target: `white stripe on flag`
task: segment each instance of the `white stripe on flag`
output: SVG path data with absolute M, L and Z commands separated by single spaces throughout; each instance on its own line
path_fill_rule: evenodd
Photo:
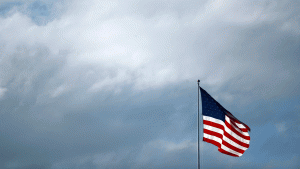
M 242 150 L 247 150 L 248 148 L 242 146 L 236 143 L 225 136 L 223 136 L 223 140 L 235 147 L 236 147 Z
M 240 133 L 243 135 L 248 136 L 249 136 L 248 132 L 243 132 L 239 129 L 237 128 L 233 125 L 232 125 L 230 120 L 229 117 L 228 118 L 225 114 L 225 120 L 234 128 Z M 235 122 L 235 124 L 236 124 L 236 123 Z
M 235 154 L 239 156 L 242 156 L 243 154 L 237 152 L 229 148 L 222 144 L 221 146 L 221 150 L 222 149 L 233 154 Z
M 246 128 L 243 124 L 237 123 L 236 124 L 237 126 L 242 129 Z
M 212 117 L 206 116 L 203 115 L 203 120 L 211 121 L 212 122 L 223 125 L 224 127 L 225 124 L 222 120 L 216 119 Z
M 203 120 L 210 121 L 224 126 L 225 127 L 225 131 L 229 134 L 231 135 L 238 140 L 244 143 L 249 144 L 250 142 L 250 141 L 243 138 L 238 135 L 229 129 L 222 120 L 216 119 L 212 117 L 206 116 L 203 115 Z
M 250 141 L 243 138 L 238 135 L 226 126 L 224 122 L 222 120 L 216 119 L 212 117 L 207 116 L 203 116 L 203 120 L 209 121 L 220 125 L 224 126 L 224 130 L 210 125 L 214 125 L 212 124 L 204 124 L 202 128 L 210 131 L 223 135 L 218 137 L 214 135 L 210 135 L 214 133 L 203 133 L 203 137 L 207 139 L 215 141 L 219 143 L 220 143 L 221 147 L 220 148 L 225 151 L 236 155 L 240 156 L 243 154 L 238 152 L 237 152 L 228 147 L 224 145 L 223 146 L 223 141 L 225 145 L 225 141 L 226 142 L 232 146 L 243 151 L 247 150 L 249 148 L 243 146 L 238 143 L 233 141 L 224 135 L 224 131 L 225 132 L 241 142 L 249 145 Z M 232 125 L 230 120 L 225 115 L 226 119 L 226 123 L 227 122 L 237 130 L 239 130 L 234 126 Z M 221 137 L 223 138 L 218 138 Z
M 221 149 L 222 149 L 233 154 L 235 154 L 239 156 L 243 155 L 242 154 L 235 151 L 229 148 L 222 144 L 222 139 L 219 138 L 215 136 L 204 133 L 204 137 L 208 139 L 213 140 L 221 144 Z
M 225 131 L 232 136 L 238 140 L 246 144 L 249 144 L 250 142 L 250 140 L 247 140 L 239 136 L 235 133 L 232 131 L 225 125 Z
M 216 132 L 221 134 L 224 135 L 224 130 L 211 126 L 207 125 L 204 124 L 203 128 L 208 130 Z
M 214 132 L 219 133 L 223 135 L 223 140 L 235 147 L 236 147 L 242 150 L 247 150 L 248 148 L 242 146 L 236 143 L 230 139 L 225 136 L 224 137 L 224 132 L 223 130 L 212 126 L 206 125 L 204 125 L 203 128 Z

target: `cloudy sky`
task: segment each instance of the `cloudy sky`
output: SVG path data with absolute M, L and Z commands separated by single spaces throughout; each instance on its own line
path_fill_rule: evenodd
M 201 168 L 299 168 L 300 162 L 300 1 L 296 0 L 128 0 L 38 0 L 0 0 L 0 169 L 63 169 L 67 168 L 90 169 L 106 168 L 125 169 L 137 169 L 156 168 L 166 169 L 197 168 L 197 79 L 201 80 L 201 86 L 234 115 L 251 128 L 251 138 L 250 147 L 242 157 L 237 158 L 218 153 L 217 147 L 201 141 Z

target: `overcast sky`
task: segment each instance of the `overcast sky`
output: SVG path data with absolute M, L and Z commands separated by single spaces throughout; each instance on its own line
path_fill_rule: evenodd
M 242 157 L 236 158 L 219 153 L 217 147 L 201 141 L 201 168 L 300 168 L 300 162 L 300 1 L 294 0 L 128 0 L 113 1 L 87 0 L 0 0 L 0 168 L 6 169 L 96 169 L 100 168 L 133 169 L 159 168 L 164 169 L 197 168 L 197 79 L 201 80 L 200 85 L 228 110 L 251 128 L 251 138 L 250 147 Z

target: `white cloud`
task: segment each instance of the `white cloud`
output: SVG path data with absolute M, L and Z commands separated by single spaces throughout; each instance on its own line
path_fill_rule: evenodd
M 294 155 L 292 158 L 282 159 L 272 159 L 266 164 L 265 168 L 297 168 L 297 167 L 299 163 L 298 160 L 299 162 L 299 157 L 298 155 Z
M 66 91 L 66 89 L 64 85 L 60 86 L 57 88 L 50 94 L 52 98 L 54 98 L 62 94 Z
M 299 19 L 297 16 L 296 18 L 290 19 L 290 20 L 283 23 L 281 27 L 282 32 L 283 31 L 287 31 L 295 33 L 296 35 L 300 35 L 300 25 L 298 21 Z
M 213 96 L 217 99 L 223 99 L 231 103 L 240 96 L 231 91 L 222 93 L 218 90 L 227 83 L 234 92 L 244 91 L 248 92 L 261 84 L 268 86 L 268 91 L 262 88 L 259 94 L 265 96 L 273 91 L 285 81 L 295 79 L 282 62 L 271 60 L 258 50 L 260 45 L 265 42 L 259 38 L 254 37 L 251 41 L 247 41 L 248 35 L 248 26 L 266 22 L 271 18 L 259 20 L 255 13 L 261 12 L 274 17 L 273 7 L 269 7 L 267 11 L 257 3 L 250 5 L 248 1 L 222 1 L 223 5 L 217 6 L 212 0 L 201 4 L 192 12 L 178 13 L 175 9 L 164 6 L 156 9 L 146 8 L 136 5 L 137 1 L 103 1 L 99 3 L 95 1 L 66 1 L 62 4 L 70 4 L 60 16 L 42 26 L 37 25 L 25 14 L 17 11 L 6 17 L 0 19 L 0 52 L 2 56 L 0 63 L 1 87 L 6 85 L 7 89 L 0 90 L 0 97 L 4 96 L 7 90 L 29 95 L 32 91 L 38 91 L 36 106 L 47 105 L 49 101 L 53 102 L 68 93 L 72 97 L 77 97 L 69 100 L 79 102 L 71 106 L 85 105 L 97 92 L 112 92 L 118 94 L 125 90 L 132 90 L 143 91 L 147 89 L 155 89 L 178 84 L 195 79 L 201 79 L 201 86 L 210 86 Z M 66 111 L 50 109 L 42 112 L 35 112 L 31 114 L 33 120 L 49 123 L 49 127 L 62 122 Z M 39 78 L 44 78 L 42 87 L 38 90 L 34 86 Z M 49 71 L 56 72 L 50 75 L 43 73 Z M 183 1 L 177 3 L 182 6 Z M 149 2 L 148 6 L 155 2 Z M 249 104 L 249 98 L 245 103 Z M 270 84 L 269 79 L 273 79 Z
M 101 167 L 101 168 L 110 166 L 111 167 L 119 164 L 123 158 L 124 159 L 128 154 L 128 152 L 124 152 L 120 151 L 118 154 L 114 152 L 112 152 L 96 154 L 93 157 L 93 161 L 92 161 L 97 167 Z
M 21 165 L 20 162 L 16 160 L 12 160 L 14 161 L 10 161 L 6 163 L 6 167 L 9 168 L 15 168 L 22 167 L 22 163 Z
M 231 94 L 227 92 L 225 93 L 224 93 L 221 95 L 222 99 L 223 99 L 228 102 L 232 102 L 234 99 L 234 95 Z
M 182 150 L 186 150 L 197 151 L 197 142 L 191 142 L 191 140 L 186 140 L 179 143 L 176 143 L 171 141 L 159 140 L 161 139 L 157 140 L 151 141 L 144 145 L 143 148 L 137 158 L 137 162 L 142 164 L 147 163 L 152 160 L 156 158 L 162 158 L 167 155 L 165 154 L 167 153 L 175 153 Z
M 288 129 L 285 123 L 286 122 L 283 122 L 276 124 L 276 128 L 279 133 L 283 133 Z
M 91 165 L 98 168 L 113 168 L 116 166 L 118 166 L 121 161 L 122 160 L 128 156 L 130 151 L 123 150 L 119 150 L 121 151 L 115 152 L 114 151 L 103 153 L 94 153 L 85 155 L 81 155 L 77 156 L 67 159 L 60 160 L 53 163 L 52 167 L 53 169 L 60 168 L 72 168 L 77 167 L 82 168 L 86 168 L 86 166 L 91 166 Z
M 5 88 L 1 88 L 0 86 L 0 99 L 4 97 L 4 96 L 7 91 L 7 89 Z
M 34 53 L 36 46 L 43 46 L 49 50 L 48 60 L 61 58 L 66 60 L 64 67 L 52 78 L 51 82 L 58 81 L 62 83 L 49 84 L 46 93 L 51 93 L 50 97 L 54 98 L 65 92 L 80 88 L 89 92 L 109 91 L 120 92 L 125 85 L 133 86 L 133 89 L 140 90 L 151 88 L 159 88 L 172 84 L 180 83 L 186 80 L 201 79 L 201 84 L 214 86 L 216 90 L 225 83 L 243 73 L 247 73 L 252 76 L 241 79 L 245 85 L 238 85 L 237 90 L 249 90 L 258 83 L 252 79 L 258 79 L 262 81 L 267 77 L 273 75 L 272 71 L 276 70 L 272 62 L 265 61 L 259 52 L 252 53 L 245 57 L 240 55 L 242 49 L 240 44 L 246 41 L 248 34 L 246 30 L 252 25 L 263 24 L 275 18 L 278 14 L 274 12 L 276 6 L 272 3 L 243 1 L 210 1 L 202 3 L 191 12 L 180 14 L 175 10 L 177 6 L 170 8 L 164 5 L 156 9 L 148 8 L 144 9 L 137 1 L 77 1 L 64 1 L 68 6 L 60 16 L 42 26 L 38 26 L 25 14 L 17 12 L 5 18 L 0 18 L 0 35 L 3 48 L 1 50 L 5 57 L 13 55 L 18 47 L 27 46 L 29 53 Z M 258 42 L 252 41 L 247 45 L 253 46 L 255 52 Z M 156 11 L 152 15 L 144 14 L 152 10 Z M 158 2 L 148 2 L 150 7 Z M 222 25 L 218 27 L 215 26 L 221 21 Z M 33 79 L 28 79 L 29 86 Z M 35 71 L 36 75 L 43 69 Z M 22 57 L 33 58 L 26 55 Z M 177 5 L 182 5 L 180 0 Z M 269 17 L 261 17 L 266 14 Z M 227 99 L 232 100 L 228 95 Z M 66 54 L 62 55 L 64 50 Z
M 149 147 L 150 146 L 154 148 L 158 148 L 163 149 L 163 150 L 168 152 L 175 151 L 183 150 L 189 148 L 193 148 L 193 150 L 196 150 L 197 148 L 197 143 L 193 143 L 189 140 L 186 140 L 179 143 L 175 143 L 170 141 L 158 140 L 157 141 L 149 143 Z

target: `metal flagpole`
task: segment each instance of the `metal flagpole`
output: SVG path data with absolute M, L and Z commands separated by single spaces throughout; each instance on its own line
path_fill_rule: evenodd
M 200 80 L 196 81 L 198 82 L 198 118 L 197 123 L 198 121 L 198 169 L 200 169 L 200 152 L 199 137 L 199 94 L 200 90 L 199 92 L 200 85 L 199 87 Z

